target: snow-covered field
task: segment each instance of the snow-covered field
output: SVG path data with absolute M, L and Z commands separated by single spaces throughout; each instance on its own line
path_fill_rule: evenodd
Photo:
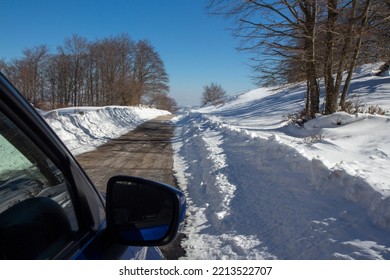
M 361 113 L 352 116 L 341 112 L 330 116 L 319 116 L 300 127 L 290 122 L 287 116 L 302 110 L 306 91 L 305 84 L 292 85 L 277 89 L 261 88 L 234 97 L 223 106 L 184 110 L 175 120 L 177 126 L 174 144 L 175 156 L 175 171 L 180 185 L 187 194 L 189 205 L 185 240 L 181 243 L 186 251 L 185 259 L 390 259 L 390 77 L 371 76 L 372 65 L 358 69 L 350 89 L 352 98 L 367 108 L 371 105 L 377 105 L 387 112 L 384 116 Z
M 188 201 L 188 218 L 182 245 L 186 251 L 185 259 L 390 259 L 390 160 L 390 76 L 378 77 L 370 75 L 373 67 L 369 65 L 357 69 L 351 88 L 351 96 L 367 108 L 371 105 L 377 105 L 386 111 L 386 115 L 355 114 L 336 113 L 330 116 L 319 116 L 300 127 L 290 121 L 288 116 L 302 110 L 306 91 L 305 84 L 288 85 L 282 88 L 260 88 L 232 97 L 224 106 L 182 110 L 175 118 L 176 134 L 174 141 L 174 169 L 180 186 L 186 193 Z M 106 107 L 102 108 L 77 108 L 57 110 L 44 114 L 46 119 L 74 154 L 78 154 L 91 149 L 134 128 L 144 121 L 169 112 L 145 108 Z

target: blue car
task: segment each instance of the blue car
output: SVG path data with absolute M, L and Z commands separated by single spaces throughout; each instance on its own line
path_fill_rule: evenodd
M 107 190 L 104 197 L 98 192 L 75 159 L 57 136 L 40 116 L 0 72 L 0 259 L 159 259 L 164 257 L 156 246 L 165 245 L 174 239 L 184 224 L 185 212 L 185 197 L 181 191 L 163 184 L 140 178 L 125 176 L 114 176 L 107 183 Z

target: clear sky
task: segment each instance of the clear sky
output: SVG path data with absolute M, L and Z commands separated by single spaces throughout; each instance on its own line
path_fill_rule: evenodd
M 207 0 L 64 0 L 0 0 L 0 57 L 7 59 L 21 57 L 23 49 L 43 44 L 48 45 L 52 53 L 56 52 L 56 47 L 63 44 L 65 38 L 70 37 L 74 34 L 87 38 L 91 41 L 117 35 L 121 33 L 128 33 L 133 40 L 148 39 L 162 58 L 169 76 L 170 94 L 181 106 L 190 105 L 199 105 L 203 86 L 213 82 L 221 84 L 228 94 L 234 94 L 254 88 L 251 78 L 251 70 L 246 64 L 248 60 L 247 56 L 235 49 L 239 44 L 238 40 L 231 35 L 228 22 L 220 17 L 207 15 L 206 8 Z

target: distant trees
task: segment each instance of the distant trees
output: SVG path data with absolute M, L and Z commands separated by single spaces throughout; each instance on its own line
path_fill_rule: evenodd
M 0 60 L 0 68 L 13 82 L 21 91 L 31 103 L 38 107 L 44 106 L 50 108 L 69 106 L 137 105 L 144 104 L 155 106 L 161 109 L 175 110 L 177 106 L 176 102 L 168 96 L 169 88 L 168 84 L 169 80 L 162 60 L 148 40 L 134 41 L 126 34 L 102 39 L 91 42 L 84 38 L 77 35 L 65 39 L 64 44 L 57 47 L 57 53 L 50 54 L 46 45 L 29 48 L 23 51 L 23 57 L 7 62 Z
M 45 93 L 45 66 L 47 65 L 48 55 L 48 49 L 46 45 L 41 45 L 23 51 L 23 59 L 14 60 L 12 64 L 10 65 L 3 61 L 3 65 L 2 69 L 8 76 L 12 77 L 13 82 L 18 85 L 18 87 L 30 101 L 30 102 L 35 103 L 39 100 L 44 97 Z
M 224 98 L 226 94 L 225 90 L 221 87 L 221 85 L 214 83 L 209 84 L 211 85 L 205 85 L 203 89 L 202 98 L 201 102 L 202 106 L 207 105 L 215 105 L 224 103 Z
M 260 84 L 278 84 L 284 82 L 307 81 L 306 113 L 308 117 L 312 117 L 320 111 L 320 93 L 319 80 L 323 78 L 325 86 L 325 102 L 324 113 L 329 114 L 337 111 L 339 106 L 344 107 L 354 67 L 360 63 L 369 62 L 370 53 L 377 53 L 377 57 L 383 58 L 383 52 L 388 52 L 388 42 L 390 26 L 390 0 L 250 0 L 246 1 L 230 0 L 209 0 L 209 9 L 211 13 L 224 15 L 235 20 L 234 35 L 241 39 L 240 49 L 253 54 L 253 66 Z

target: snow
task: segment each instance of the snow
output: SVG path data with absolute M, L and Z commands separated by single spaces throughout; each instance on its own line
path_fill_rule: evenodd
M 188 205 L 186 224 L 182 245 L 186 252 L 184 259 L 390 259 L 390 136 L 390 75 L 379 77 L 372 75 L 377 66 L 366 65 L 356 70 L 350 89 L 352 100 L 367 109 L 371 106 L 378 106 L 386 112 L 383 116 L 358 112 L 351 115 L 342 112 L 327 116 L 320 115 L 301 126 L 291 122 L 291 116 L 303 109 L 306 90 L 304 83 L 271 88 L 260 88 L 232 97 L 223 105 L 200 108 L 183 109 L 173 120 L 176 125 L 175 138 L 172 142 L 174 153 L 174 172 L 180 188 L 186 193 Z M 57 110 L 45 114 L 45 118 L 73 153 L 77 154 L 88 150 L 132 129 L 146 120 L 169 112 L 137 107 L 116 107 L 90 108 L 86 107 Z
M 329 116 L 320 116 L 300 126 L 291 122 L 287 116 L 303 110 L 306 90 L 304 83 L 277 88 L 260 88 L 235 96 L 223 105 L 184 110 L 174 119 L 177 126 L 174 144 L 174 167 L 180 187 L 185 191 L 188 199 L 188 216 L 185 231 L 186 237 L 181 244 L 187 252 L 183 259 L 390 259 L 390 145 L 390 76 L 378 77 L 371 75 L 374 66 L 368 65 L 357 69 L 351 87 L 351 97 L 365 107 L 378 106 L 386 112 L 385 116 L 360 113 L 352 115 L 340 112 Z
M 92 150 L 112 139 L 128 132 L 135 128 L 142 123 L 146 121 L 162 115 L 170 114 L 168 111 L 139 106 L 138 107 L 108 106 L 106 107 L 75 107 L 59 109 L 48 112 L 41 112 L 44 118 L 65 144 L 71 151 L 75 155 Z

